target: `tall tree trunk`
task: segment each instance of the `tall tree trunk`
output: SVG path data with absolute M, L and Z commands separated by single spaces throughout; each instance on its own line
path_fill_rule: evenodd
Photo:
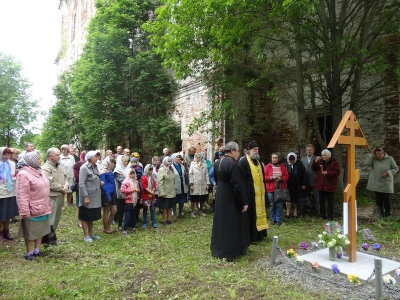
M 294 18 L 293 24 L 295 35 L 295 48 L 296 70 L 296 79 L 297 101 L 296 105 L 298 114 L 298 145 L 300 153 L 300 158 L 306 155 L 305 151 L 306 141 L 306 125 L 305 112 L 304 89 L 304 83 L 302 54 L 302 50 L 300 32 L 300 22 L 298 18 Z

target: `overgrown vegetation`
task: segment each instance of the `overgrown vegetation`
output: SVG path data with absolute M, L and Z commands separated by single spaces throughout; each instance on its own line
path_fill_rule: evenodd
M 81 229 L 77 227 L 75 208 L 69 207 L 63 213 L 57 236 L 63 243 L 45 250 L 48 256 L 29 262 L 24 260 L 25 248 L 22 241 L 0 243 L 0 298 L 5 299 L 114 299 L 271 299 L 304 299 L 306 294 L 308 299 L 340 299 L 340 296 L 319 293 L 304 289 L 301 285 L 289 282 L 270 269 L 263 268 L 270 258 L 272 235 L 279 236 L 279 245 L 284 250 L 291 249 L 300 249 L 299 243 L 305 241 L 309 244 L 317 239 L 317 234 L 320 233 L 322 220 L 308 217 L 288 221 L 279 227 L 275 226 L 269 229 L 267 239 L 260 243 L 251 245 L 243 256 L 232 262 L 216 259 L 211 256 L 209 247 L 212 222 L 212 214 L 208 211 L 206 217 L 189 218 L 188 206 L 185 211 L 187 217 L 169 226 L 159 225 L 158 229 L 138 229 L 136 233 L 124 237 L 119 232 L 112 235 L 103 234 L 100 222 L 95 223 L 95 233 L 99 233 L 102 239 L 91 244 L 84 243 Z M 391 219 L 381 219 L 373 224 L 359 224 L 359 230 L 369 228 L 382 247 L 381 254 L 399 259 L 400 225 L 397 207 Z M 16 234 L 19 225 L 11 225 L 11 233 Z M 363 241 L 360 234 L 357 241 L 359 250 Z

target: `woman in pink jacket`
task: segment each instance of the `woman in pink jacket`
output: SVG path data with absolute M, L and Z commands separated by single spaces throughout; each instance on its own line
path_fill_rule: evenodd
M 19 162 L 22 167 L 17 176 L 16 181 L 16 198 L 18 205 L 21 221 L 18 234 L 18 238 L 24 238 L 27 252 L 24 258 L 27 260 L 34 260 L 36 257 L 45 256 L 39 249 L 41 242 L 43 236 L 50 233 L 50 223 L 49 215 L 52 211 L 52 207 L 50 199 L 50 194 L 49 181 L 40 168 L 40 155 L 37 151 L 33 151 L 26 154 Z

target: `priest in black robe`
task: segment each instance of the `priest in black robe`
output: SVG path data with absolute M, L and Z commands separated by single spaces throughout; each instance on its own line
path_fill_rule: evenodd
M 248 144 L 248 153 L 240 159 L 239 163 L 244 179 L 244 193 L 247 198 L 248 208 L 249 235 L 251 242 L 255 242 L 260 241 L 267 236 L 268 223 L 267 222 L 267 205 L 269 208 L 269 201 L 267 201 L 267 193 L 265 187 L 264 168 L 262 162 L 260 161 L 259 148 L 257 142 L 254 140 Z
M 229 142 L 224 149 L 224 156 L 214 164 L 214 176 L 217 187 L 214 215 L 210 248 L 213 256 L 220 258 L 232 259 L 244 253 L 245 249 L 250 245 L 249 233 L 247 215 L 247 207 L 246 198 L 243 194 L 243 180 L 241 171 L 236 161 L 238 160 L 240 154 L 238 144 L 234 142 Z

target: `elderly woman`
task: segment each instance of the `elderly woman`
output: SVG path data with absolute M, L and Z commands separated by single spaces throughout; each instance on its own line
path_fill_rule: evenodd
M 115 230 L 111 230 L 111 224 L 113 220 L 117 210 L 116 201 L 116 188 L 114 175 L 113 171 L 115 163 L 115 158 L 112 156 L 108 156 L 100 163 L 100 180 L 104 183 L 101 187 L 102 191 L 102 196 L 103 218 L 103 232 L 107 234 L 111 234 L 116 232 Z
M 11 149 L 2 147 L 0 149 L 0 231 L 1 229 L 0 241 L 9 240 L 13 240 L 13 238 L 9 232 L 9 224 L 11 219 L 18 215 L 18 208 L 15 195 L 15 164 L 9 160 L 10 156 L 12 153 Z
M 159 170 L 157 178 L 158 182 L 159 197 L 160 207 L 162 210 L 162 225 L 172 224 L 171 220 L 171 216 L 172 200 L 176 196 L 175 183 L 175 175 L 172 169 L 172 158 L 168 157 L 165 157 Z
M 338 163 L 335 159 L 331 157 L 331 152 L 326 149 L 321 152 L 321 156 L 317 156 L 311 167 L 311 169 L 317 172 L 317 176 L 315 184 L 315 190 L 319 191 L 320 210 L 321 216 L 324 220 L 325 219 L 333 220 L 334 202 L 334 193 L 336 192 L 337 186 L 338 178 L 340 174 L 340 167 Z M 328 211 L 326 215 L 325 204 L 326 200 L 328 203 Z
M 210 184 L 207 165 L 202 160 L 200 153 L 196 153 L 194 160 L 191 164 L 189 171 L 189 179 L 191 198 L 191 217 L 195 218 L 194 209 L 198 202 L 200 206 L 199 214 L 205 217 L 205 213 L 203 211 L 203 207 L 208 197 L 208 191 Z
M 396 163 L 392 157 L 385 153 L 381 147 L 374 147 L 371 152 L 367 157 L 365 161 L 365 164 L 371 167 L 371 172 L 368 180 L 367 189 L 375 192 L 376 204 L 379 208 L 382 216 L 385 217 L 389 217 L 390 213 L 391 203 L 390 205 L 391 195 L 394 191 L 393 175 L 398 172 L 398 167 Z
M 182 163 L 182 155 L 175 153 L 171 155 L 173 161 L 172 165 L 172 169 L 175 175 L 175 183 L 176 195 L 172 202 L 172 210 L 175 222 L 178 216 L 183 218 L 183 209 L 184 205 L 187 201 L 188 183 L 188 179 L 186 171 L 184 166 Z M 176 208 L 177 203 L 179 206 L 179 215 L 177 215 Z
M 125 209 L 125 197 L 126 196 L 121 193 L 121 187 L 122 183 L 129 175 L 130 168 L 128 164 L 129 164 L 129 157 L 130 156 L 120 155 L 121 156 L 119 165 L 117 162 L 117 166 L 114 170 L 114 174 L 116 190 L 117 200 L 116 198 L 117 207 L 117 211 L 115 219 L 118 224 L 118 230 L 122 231 L 123 230 L 122 223 L 124 215 Z
M 42 237 L 50 233 L 50 215 L 52 211 L 52 207 L 50 199 L 50 192 L 49 181 L 43 172 L 40 167 L 41 160 L 40 155 L 37 151 L 33 151 L 26 154 L 19 162 L 22 168 L 19 172 L 16 179 L 16 195 L 21 221 L 18 234 L 18 238 L 24 238 L 27 254 L 23 257 L 27 260 L 33 260 L 37 257 L 44 256 L 40 249 Z
M 90 151 L 86 154 L 85 159 L 86 163 L 81 166 L 79 173 L 79 220 L 81 220 L 84 237 L 84 242 L 93 242 L 93 239 L 100 239 L 100 237 L 93 234 L 93 221 L 101 220 L 101 185 L 100 174 L 96 164 L 100 153 L 97 151 Z

